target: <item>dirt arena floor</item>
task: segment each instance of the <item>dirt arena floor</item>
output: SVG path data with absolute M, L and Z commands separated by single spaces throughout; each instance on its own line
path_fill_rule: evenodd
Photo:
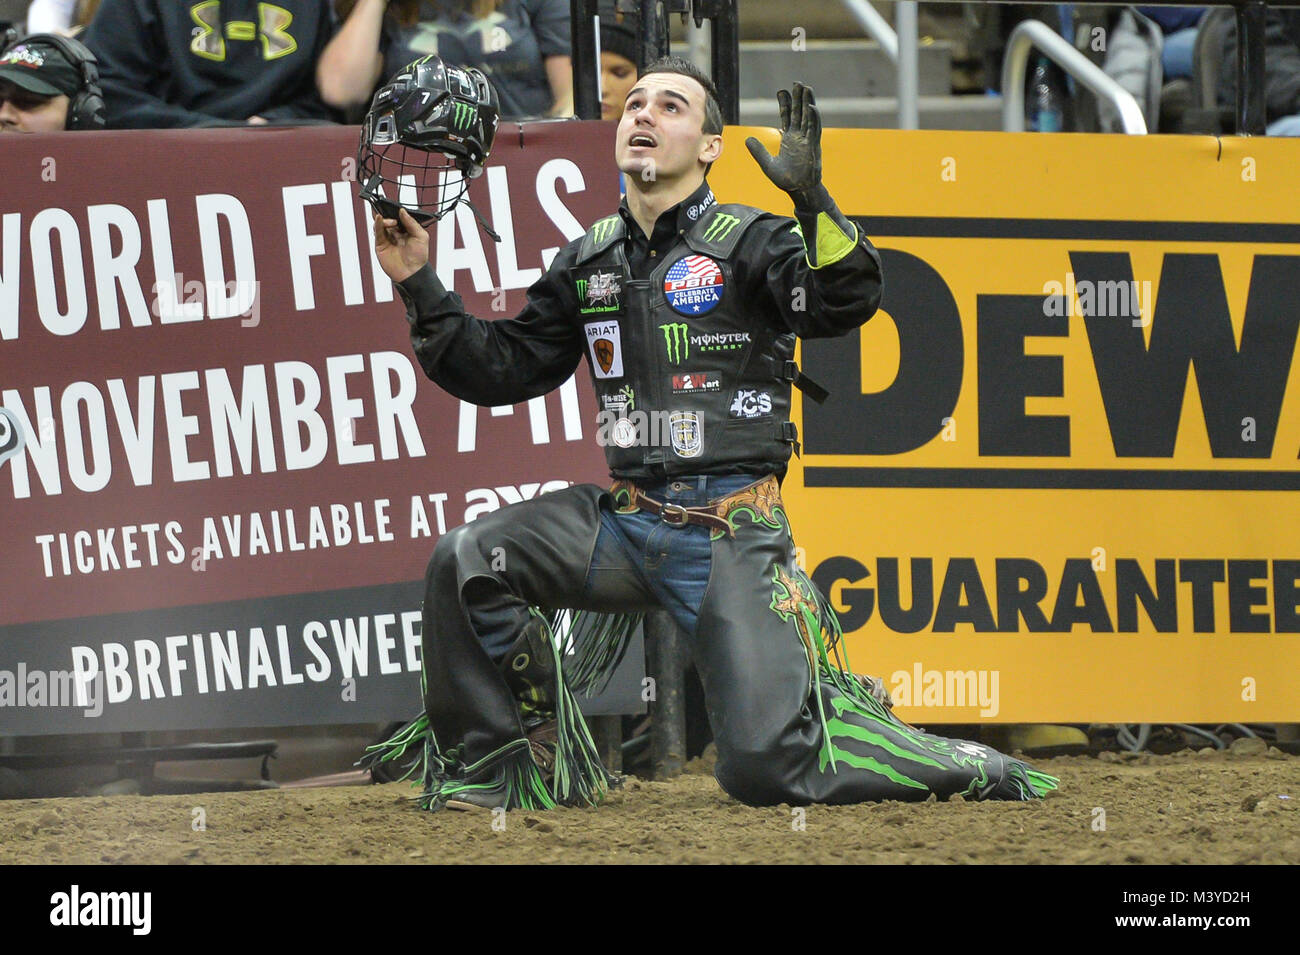
M 1061 778 L 1061 790 L 1045 800 L 1025 803 L 888 803 L 843 807 L 808 807 L 802 815 L 789 807 L 749 808 L 725 796 L 700 760 L 683 777 L 660 783 L 631 779 L 599 809 L 509 813 L 500 832 L 489 812 L 421 812 L 412 805 L 408 783 L 176 796 L 121 796 L 9 801 L 0 806 L 0 863 L 154 864 L 292 863 L 601 863 L 1265 863 L 1300 864 L 1300 759 L 1273 750 L 1263 756 L 1207 751 L 1166 756 L 1109 754 L 1033 760 L 1036 766 Z

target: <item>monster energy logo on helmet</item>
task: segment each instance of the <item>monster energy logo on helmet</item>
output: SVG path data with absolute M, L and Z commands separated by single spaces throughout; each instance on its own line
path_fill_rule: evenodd
M 473 123 L 477 112 L 476 107 L 470 104 L 458 101 L 454 101 L 452 105 L 453 109 L 452 117 L 454 129 L 467 129 L 471 127 Z
M 688 324 L 684 323 L 666 323 L 658 326 L 664 335 L 668 360 L 673 364 L 679 364 L 689 356 Z
M 718 212 L 714 215 L 702 237 L 703 241 L 723 241 L 739 222 L 738 217 L 725 213 Z

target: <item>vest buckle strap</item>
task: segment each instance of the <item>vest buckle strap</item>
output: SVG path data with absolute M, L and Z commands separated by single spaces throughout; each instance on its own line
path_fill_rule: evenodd
M 778 438 L 781 442 L 791 444 L 796 457 L 800 457 L 801 446 L 798 437 L 798 428 L 794 421 L 785 421 L 780 424 Z
M 820 404 L 824 402 L 829 395 L 828 390 L 801 372 L 796 361 L 792 359 L 779 360 L 772 358 L 773 372 L 774 376 L 779 380 L 790 382 L 810 399 Z

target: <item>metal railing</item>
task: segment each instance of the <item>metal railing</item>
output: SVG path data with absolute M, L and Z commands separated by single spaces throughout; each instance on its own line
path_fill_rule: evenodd
M 899 0 L 896 6 L 897 30 L 890 26 L 869 0 L 842 0 L 843 5 L 865 31 L 880 44 L 882 50 L 896 66 L 896 87 L 898 98 L 898 129 L 919 129 L 919 95 L 918 16 L 916 0 Z
M 899 45 L 897 33 L 875 8 L 869 0 L 841 0 L 844 6 L 866 33 L 879 43 L 883 51 L 893 63 L 897 64 L 899 60 Z
M 1001 78 L 1003 105 L 1003 131 L 1020 132 L 1025 130 L 1025 80 L 1030 52 L 1036 48 L 1103 100 L 1109 101 L 1117 110 L 1123 132 L 1130 134 L 1146 134 L 1148 130 L 1139 105 L 1132 95 L 1047 24 L 1037 20 L 1025 20 L 1016 26 L 1008 39 L 1004 56 Z
M 619 10 L 638 13 L 644 26 L 640 65 L 669 50 L 667 17 L 675 13 L 693 18 L 698 29 L 705 20 L 710 24 L 713 75 L 727 124 L 739 122 L 739 32 L 737 0 L 617 0 Z M 1298 0 L 1211 0 L 1201 5 L 1232 7 L 1235 13 L 1239 39 L 1236 62 L 1236 132 L 1240 135 L 1259 135 L 1265 131 L 1265 17 L 1268 7 L 1300 7 Z M 899 0 L 896 32 L 866 0 L 841 0 L 847 10 L 899 68 L 899 128 L 917 128 L 916 0 Z M 1145 119 L 1139 125 L 1130 108 L 1110 84 L 1100 82 L 1098 68 L 1069 44 L 1063 37 L 1059 45 L 1030 26 L 1017 42 L 1025 45 L 1013 51 L 1009 42 L 1003 66 L 1003 96 L 1018 101 L 1023 115 L 1023 84 L 1030 48 L 1040 49 L 1096 94 L 1117 104 L 1125 132 L 1145 132 Z M 600 117 L 597 0 L 571 0 L 572 54 L 576 116 L 587 119 Z M 1004 108 L 1004 128 L 1023 129 L 1023 118 L 1015 119 L 1009 101 Z M 1188 0 L 1143 0 L 1150 5 L 1185 6 Z M 1017 0 L 983 0 L 997 3 Z
M 668 17 L 677 14 L 684 19 L 690 17 L 698 31 L 708 22 L 711 53 L 711 76 L 716 86 L 725 124 L 739 123 L 739 30 L 737 0 L 617 0 L 617 10 L 638 17 L 641 42 L 638 49 L 637 66 L 639 70 L 653 60 L 670 52 Z M 572 42 L 571 51 L 575 115 L 582 119 L 599 119 L 601 115 L 599 86 L 600 70 L 597 20 L 598 0 L 572 0 L 570 18 Z

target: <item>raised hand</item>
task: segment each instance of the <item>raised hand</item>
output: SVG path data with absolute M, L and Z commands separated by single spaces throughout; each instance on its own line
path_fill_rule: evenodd
M 821 184 L 821 150 L 820 146 L 821 124 L 812 89 L 796 81 L 792 91 L 781 90 L 777 93 L 782 135 L 777 156 L 772 156 L 757 138 L 747 138 L 746 145 L 763 172 L 773 183 L 797 199 L 815 189 Z
M 427 232 L 404 208 L 399 211 L 400 220 L 382 217 L 377 212 L 374 216 L 374 234 L 376 255 L 380 265 L 393 282 L 401 282 L 421 269 L 429 260 L 429 237 Z

